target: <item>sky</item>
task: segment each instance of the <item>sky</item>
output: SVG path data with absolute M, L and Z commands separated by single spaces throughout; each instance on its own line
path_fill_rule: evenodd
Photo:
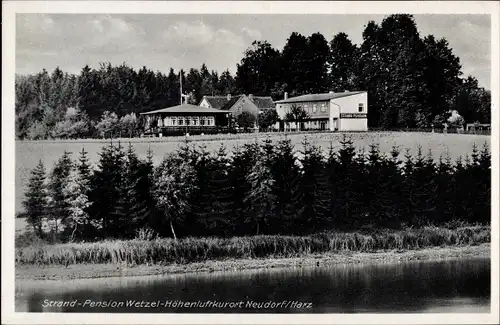
M 228 68 L 233 74 L 245 51 L 254 40 L 267 40 L 272 46 L 281 50 L 292 32 L 298 32 L 306 36 L 319 31 L 329 41 L 339 32 L 345 32 L 354 43 L 361 44 L 363 28 L 371 19 L 380 24 L 385 15 L 305 15 L 288 15 L 196 14 L 157 15 L 123 14 L 16 14 L 16 72 L 21 74 L 36 73 L 44 69 L 51 71 L 58 66 L 65 72 L 79 73 L 85 65 L 98 68 L 100 62 L 110 62 L 114 65 L 124 63 L 136 69 L 143 66 L 156 71 L 168 72 L 169 68 L 182 69 L 199 68 L 204 62 L 210 70 L 221 72 Z M 489 89 L 491 68 L 491 24 L 489 15 L 436 15 L 414 15 L 421 37 L 432 34 L 437 38 L 446 37 L 455 55 L 459 57 L 464 75 L 471 75 L 477 78 L 481 86 Z

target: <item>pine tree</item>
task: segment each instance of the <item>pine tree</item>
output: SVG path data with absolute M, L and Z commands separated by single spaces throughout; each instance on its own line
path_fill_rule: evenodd
M 24 215 L 26 215 L 27 221 L 34 230 L 37 236 L 41 238 L 43 235 L 42 225 L 47 213 L 47 194 L 45 181 L 46 179 L 46 172 L 42 161 L 40 160 L 38 164 L 31 172 L 27 190 L 25 194 L 25 198 L 22 203 L 24 208 Z
M 127 225 L 127 229 L 122 235 L 126 237 L 130 237 L 134 236 L 136 230 L 143 227 L 149 218 L 150 210 L 150 200 L 149 176 L 150 169 L 147 162 L 140 161 L 130 142 L 125 156 L 124 167 L 123 184 L 118 206 L 120 216 L 123 220 L 122 222 Z
M 274 183 L 273 193 L 276 198 L 276 202 L 274 208 L 274 212 L 270 221 L 270 227 L 274 233 L 289 233 L 297 231 L 297 223 L 300 213 L 300 209 L 298 197 L 300 193 L 298 188 L 299 184 L 299 168 L 293 151 L 293 147 L 289 139 L 285 139 L 279 141 L 276 145 L 275 151 L 270 162 Z
M 385 195 L 384 206 L 384 210 L 385 214 L 383 222 L 384 226 L 393 227 L 400 227 L 402 222 L 402 216 L 403 212 L 402 207 L 402 201 L 403 197 L 402 195 L 404 179 L 401 168 L 402 161 L 399 158 L 400 152 L 399 147 L 394 145 L 391 149 L 390 153 L 390 157 L 385 159 L 383 165 L 383 178 L 384 180 L 381 184 L 382 191 Z
M 234 216 L 234 227 L 235 235 L 244 235 L 248 234 L 248 229 L 247 220 L 251 220 L 253 215 L 250 209 L 254 207 L 251 204 L 251 200 L 246 200 L 247 194 L 250 191 L 251 187 L 248 177 L 260 156 L 258 143 L 245 143 L 242 148 L 237 146 L 233 152 L 231 160 L 230 174 L 229 178 L 232 190 L 232 209 Z
M 305 139 L 303 143 L 304 150 L 303 157 L 300 161 L 302 166 L 301 170 L 299 187 L 301 195 L 299 205 L 301 207 L 299 219 L 299 227 L 305 232 L 314 232 L 326 227 L 325 219 L 327 219 L 329 206 L 328 195 L 328 181 L 324 158 L 319 148 L 312 145 Z
M 404 156 L 405 158 L 403 169 L 402 168 L 404 182 L 402 186 L 402 194 L 403 194 L 401 207 L 403 208 L 401 210 L 402 214 L 401 218 L 402 223 L 411 224 L 415 212 L 414 207 L 411 200 L 416 186 L 416 182 L 414 179 L 413 174 L 415 167 L 415 162 L 412 156 L 410 148 L 407 148 Z
M 338 168 L 336 204 L 338 214 L 339 226 L 344 227 L 353 228 L 359 225 L 359 217 L 356 213 L 357 206 L 363 202 L 357 187 L 362 185 L 356 184 L 357 180 L 355 156 L 356 156 L 352 140 L 345 135 L 344 134 L 342 140 L 340 141 L 341 147 L 338 152 Z
M 417 155 L 411 177 L 413 188 L 410 192 L 410 196 L 408 197 L 413 213 L 413 219 L 412 224 L 419 226 L 421 226 L 430 221 L 430 217 L 435 213 L 435 198 L 434 196 L 436 192 L 435 177 L 435 165 L 430 151 L 426 158 L 423 156 L 421 146 L 418 147 Z
M 265 161 L 265 157 L 260 156 L 252 166 L 250 173 L 247 176 L 246 181 L 249 185 L 249 189 L 244 199 L 247 209 L 247 216 L 245 222 L 255 225 L 255 234 L 258 235 L 262 232 L 269 232 L 268 226 L 270 215 L 270 211 L 273 211 L 275 199 L 274 190 L 275 181 L 274 181 L 272 173 Z M 264 227 L 264 231 L 260 230 Z
M 87 210 L 90 205 L 87 193 L 88 193 L 89 183 L 78 170 L 73 169 L 69 175 L 67 180 L 62 189 L 65 202 L 68 208 L 69 213 L 64 223 L 65 225 L 65 229 L 68 233 L 69 239 L 71 242 L 77 238 L 83 238 L 85 230 L 89 230 L 84 228 L 89 222 L 89 217 Z
M 433 221 L 437 223 L 441 223 L 453 220 L 454 219 L 453 202 L 456 194 L 455 191 L 456 185 L 452 176 L 453 168 L 449 155 L 447 154 L 444 158 L 441 154 L 438 161 L 436 173 L 436 190 L 435 194 L 436 198 L 436 211 L 433 217 Z
M 478 196 L 474 202 L 475 204 L 475 214 L 477 222 L 486 223 L 490 223 L 491 217 L 491 154 L 488 146 L 486 142 L 485 142 L 481 150 L 477 159 L 477 163 L 476 167 L 477 171 L 475 175 L 478 193 Z
M 63 189 L 66 184 L 73 169 L 74 165 L 71 159 L 69 152 L 65 151 L 55 164 L 50 176 L 48 188 L 49 197 L 50 199 L 48 209 L 53 241 L 57 240 L 60 228 L 66 224 L 66 220 L 70 214 L 69 206 L 64 195 Z
M 81 191 L 81 195 L 85 197 L 89 204 L 83 209 L 87 217 L 83 219 L 84 223 L 80 235 L 86 238 L 95 238 L 96 230 L 99 226 L 89 213 L 89 210 L 92 203 L 90 200 L 90 195 L 92 187 L 93 175 L 93 169 L 89 161 L 88 154 L 83 147 L 79 154 L 78 161 L 76 164 L 76 170 L 78 173 L 76 179 L 79 180 L 79 184 Z
M 98 167 L 93 176 L 92 181 L 91 191 L 89 195 L 92 204 L 90 208 L 92 217 L 99 225 L 101 236 L 115 238 L 120 238 L 126 225 L 123 214 L 125 210 L 119 207 L 124 202 L 120 200 L 123 192 L 124 158 L 125 155 L 120 144 L 116 145 L 110 144 L 101 149 Z
M 227 157 L 227 153 L 225 148 L 222 144 L 216 156 L 210 158 L 206 166 L 207 170 L 207 177 L 205 183 L 200 185 L 203 189 L 200 199 L 199 209 L 197 213 L 198 219 L 208 234 L 213 235 L 229 235 L 233 225 L 232 194 L 233 190 L 229 181 L 229 161 Z
M 337 153 L 334 149 L 331 142 L 330 145 L 325 167 L 326 174 L 327 178 L 327 187 L 329 200 L 328 201 L 328 216 L 326 220 L 328 224 L 327 228 L 338 228 L 342 226 L 342 222 L 338 208 L 338 199 L 339 195 L 338 191 L 339 169 L 339 165 Z

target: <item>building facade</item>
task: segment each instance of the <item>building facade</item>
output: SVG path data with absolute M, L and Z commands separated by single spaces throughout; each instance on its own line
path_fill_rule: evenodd
M 320 94 L 311 94 L 288 98 L 285 93 L 285 99 L 276 102 L 276 108 L 280 121 L 276 126 L 281 130 L 289 129 L 312 130 L 349 131 L 368 131 L 368 95 L 366 91 L 357 91 L 355 92 L 348 92 L 336 93 L 332 92 Z M 299 123 L 286 121 L 286 116 L 293 106 L 302 108 L 308 115 L 309 119 Z
M 145 118 L 145 133 L 159 136 L 175 134 L 192 134 L 207 133 L 228 132 L 228 112 L 216 109 L 197 106 L 189 104 L 183 104 L 167 108 L 141 113 Z

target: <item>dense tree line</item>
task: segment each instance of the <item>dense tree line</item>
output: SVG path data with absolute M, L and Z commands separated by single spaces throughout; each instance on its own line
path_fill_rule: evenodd
M 228 93 L 239 93 L 272 96 L 274 100 L 282 99 L 285 92 L 292 96 L 330 91 L 367 90 L 369 95 L 369 126 L 387 129 L 396 128 L 425 128 L 442 124 L 447 118 L 450 110 L 457 110 L 467 123 L 479 122 L 490 123 L 491 92 L 479 86 L 477 80 L 471 76 L 463 77 L 459 58 L 453 53 L 446 39 L 436 39 L 432 34 L 421 38 L 412 15 L 389 15 L 379 24 L 373 21 L 368 22 L 363 32 L 363 41 L 359 46 L 353 43 L 345 33 L 338 33 L 329 41 L 319 32 L 307 37 L 296 32 L 291 34 L 281 51 L 265 41 L 256 41 L 245 51 L 234 76 L 227 70 L 220 74 L 203 64 L 200 69 L 176 72 L 171 68 L 167 74 L 144 67 L 137 71 L 124 64 L 117 66 L 103 64 L 95 70 L 86 65 L 78 75 L 66 73 L 57 68 L 50 75 L 46 70 L 34 75 L 16 77 L 16 129 L 18 138 L 67 138 L 97 136 L 115 137 L 125 134 L 132 136 L 142 132 L 138 113 L 174 105 L 180 103 L 179 74 L 182 75 L 184 92 L 190 95 L 189 102 L 197 105 L 204 95 L 224 95 Z
M 377 145 L 373 143 L 367 152 L 357 151 L 349 138 L 343 137 L 340 149 L 322 153 L 319 148 L 304 140 L 302 152 L 296 152 L 287 138 L 274 143 L 269 140 L 247 144 L 236 148 L 230 155 L 222 145 L 217 152 L 209 153 L 205 147 L 185 144 L 175 152 L 168 154 L 158 166 L 153 166 L 151 151 L 145 160 L 138 157 L 130 144 L 126 149 L 118 143 L 103 147 L 96 168 L 91 167 L 85 151 L 81 151 L 76 161 L 72 160 L 69 153 L 64 153 L 47 176 L 42 162 L 33 170 L 24 202 L 24 214 L 38 236 L 59 240 L 93 240 L 105 238 L 134 238 L 139 230 L 149 229 L 162 236 L 223 236 L 267 234 L 299 235 L 334 229 L 391 228 L 437 224 L 458 220 L 474 223 L 490 223 L 490 153 L 486 145 L 480 150 L 474 146 L 471 154 L 452 162 L 449 157 L 433 158 L 431 152 L 424 154 L 419 150 L 414 158 L 407 152 L 404 159 L 399 160 L 400 152 L 395 146 L 388 156 L 381 153 Z

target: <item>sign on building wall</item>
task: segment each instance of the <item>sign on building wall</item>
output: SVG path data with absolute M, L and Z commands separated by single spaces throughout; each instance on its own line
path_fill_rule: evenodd
M 367 113 L 341 113 L 340 116 L 340 118 L 367 118 Z

